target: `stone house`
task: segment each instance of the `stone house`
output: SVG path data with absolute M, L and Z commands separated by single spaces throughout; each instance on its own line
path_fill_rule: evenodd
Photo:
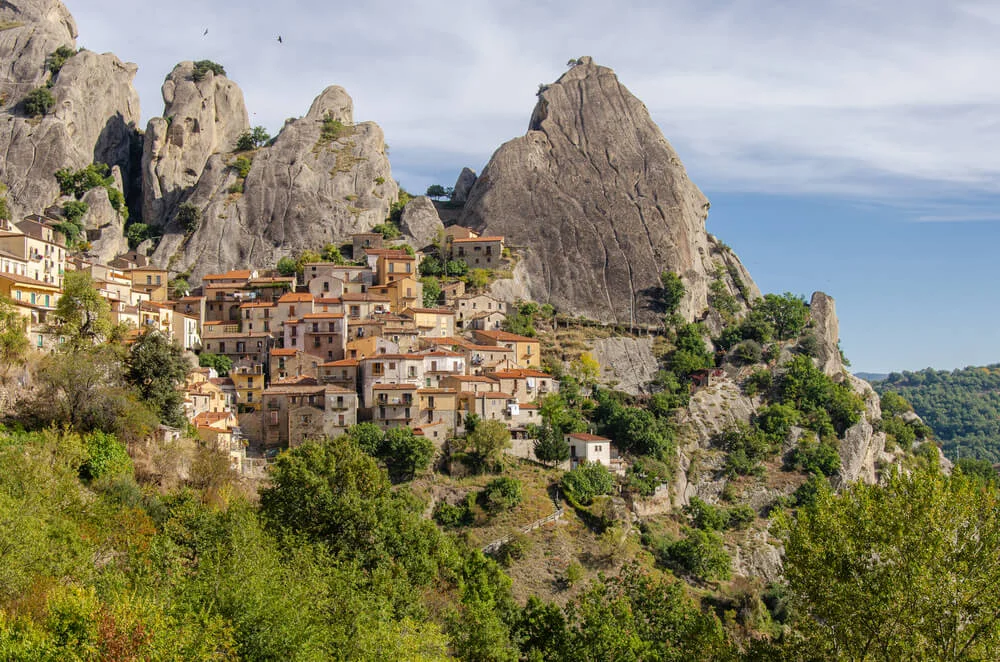
M 276 302 L 247 302 L 240 305 L 241 330 L 251 332 L 255 331 L 273 334 L 281 329 L 279 325 L 274 324 L 275 314 L 277 307 Z
M 357 392 L 359 361 L 352 359 L 343 359 L 343 360 L 324 363 L 318 367 L 318 379 L 322 384 L 337 386 L 353 392 Z
M 468 325 L 469 320 L 479 318 L 484 313 L 501 314 L 500 320 L 504 319 L 508 309 L 508 303 L 486 294 L 466 294 L 455 299 L 454 306 L 456 317 L 456 327 L 461 329 L 474 328 Z
M 437 388 L 441 386 L 441 380 L 454 375 L 463 375 L 465 371 L 465 356 L 460 353 L 440 350 L 419 353 L 424 357 L 424 387 L 429 388 Z
M 392 311 L 390 298 L 370 291 L 365 293 L 344 293 L 341 297 L 344 314 L 351 319 L 366 319 Z
M 527 403 L 532 402 L 550 393 L 558 392 L 558 381 L 552 375 L 536 370 L 514 369 L 495 372 L 488 376 L 499 381 L 499 391 L 512 393 L 519 403 Z
M 389 301 L 390 309 L 394 311 L 401 311 L 407 308 L 423 305 L 423 285 L 415 276 L 405 275 L 397 278 L 387 284 L 374 285 L 369 291 L 374 294 L 386 297 Z
M 407 308 L 403 312 L 412 318 L 417 329 L 421 336 L 446 337 L 451 337 L 455 335 L 456 321 L 455 312 L 447 308 L 421 308 Z
M 265 390 L 263 397 L 262 418 L 262 440 L 265 447 L 296 447 L 307 439 L 332 438 L 340 435 L 357 422 L 357 393 L 334 386 L 319 384 L 315 379 L 304 378 L 299 380 L 275 384 Z
M 418 404 L 418 416 L 416 424 L 422 427 L 439 423 L 444 423 L 444 432 L 453 434 L 459 423 L 457 419 L 458 403 L 458 390 L 451 388 L 422 388 L 417 390 Z
M 260 408 L 265 385 L 265 370 L 263 364 L 249 361 L 241 361 L 235 364 L 228 374 L 235 384 L 237 394 L 237 406 L 240 411 L 256 411 Z
M 465 261 L 471 269 L 479 268 L 498 269 L 503 263 L 504 238 L 500 236 L 490 236 L 486 237 L 460 238 L 449 241 L 451 259 Z
M 417 385 L 410 383 L 383 383 L 373 385 L 372 420 L 383 429 L 411 426 L 417 418 L 419 409 L 419 402 L 416 397 Z
M 309 313 L 296 320 L 289 320 L 283 325 L 284 333 L 284 348 L 300 349 L 306 353 L 316 357 L 322 362 L 341 360 L 346 357 L 347 332 L 344 315 L 339 313 Z
M 418 387 L 423 385 L 424 379 L 424 356 L 420 354 L 387 354 L 373 357 L 367 357 L 360 360 L 360 369 L 362 389 L 363 406 L 372 407 L 374 402 L 373 391 L 375 386 L 379 384 L 408 384 Z
M 272 383 L 281 380 L 306 376 L 318 377 L 313 366 L 318 366 L 317 360 L 313 357 L 307 357 L 302 350 L 294 348 L 275 348 L 270 351 L 269 371 L 268 369 L 269 378 Z
M 277 329 L 287 322 L 297 320 L 304 315 L 315 312 L 314 307 L 314 298 L 312 294 L 304 292 L 300 293 L 296 292 L 290 292 L 281 296 L 277 302 L 276 309 L 273 311 L 274 319 L 271 325 L 272 329 Z
M 477 343 L 506 347 L 515 350 L 514 362 L 522 368 L 540 367 L 540 344 L 539 340 L 503 331 L 486 331 L 474 330 L 473 335 Z

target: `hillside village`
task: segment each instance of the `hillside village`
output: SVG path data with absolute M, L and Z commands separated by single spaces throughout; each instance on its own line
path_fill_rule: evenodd
M 422 252 L 386 246 L 380 233 L 355 234 L 349 247 L 355 263 L 308 262 L 296 276 L 250 268 L 205 275 L 201 286 L 187 293 L 172 291 L 169 271 L 149 265 L 146 257 L 133 250 L 105 264 L 71 253 L 54 220 L 35 215 L 5 226 L 0 234 L 0 291 L 27 320 L 30 345 L 45 352 L 64 342 L 55 312 L 66 271 L 86 271 L 111 309 L 113 322 L 129 326 L 131 340 L 146 332 L 160 333 L 202 359 L 185 380 L 184 410 L 191 429 L 206 445 L 229 454 L 234 470 L 255 474 L 266 460 L 309 439 L 338 436 L 357 423 L 371 420 L 384 430 L 407 426 L 440 449 L 449 438 L 465 433 L 466 417 L 502 421 L 512 435 L 511 454 L 533 459 L 528 425 L 541 423 L 538 399 L 559 391 L 559 380 L 541 369 L 540 340 L 502 330 L 509 305 L 483 291 L 468 290 L 461 279 L 444 285 L 436 307 L 426 307 L 419 275 Z M 478 269 L 500 269 L 506 261 L 503 237 L 485 237 L 455 224 L 445 229 L 441 247 L 447 260 L 459 260 Z M 623 464 L 608 438 L 575 432 L 567 437 L 573 466 L 580 459 L 600 462 L 623 473 Z M 161 426 L 161 433 L 169 438 L 186 432 Z M 229 370 L 217 369 L 220 356 Z

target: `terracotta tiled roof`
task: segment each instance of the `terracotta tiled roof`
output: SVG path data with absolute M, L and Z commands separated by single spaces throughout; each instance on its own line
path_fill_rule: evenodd
M 291 292 L 283 295 L 278 299 L 278 303 L 303 302 L 313 302 L 313 295 L 309 293 L 297 293 Z
M 503 331 L 475 331 L 473 334 L 490 338 L 500 341 L 519 342 L 539 342 L 539 340 L 535 338 L 531 338 Z
M 292 348 L 275 348 L 270 351 L 272 356 L 295 356 L 299 350 Z
M 372 386 L 373 390 L 418 390 L 417 386 L 413 384 L 406 384 L 393 383 L 389 384 L 375 384 Z
M 503 236 L 491 236 L 487 237 L 480 237 L 470 238 L 454 239 L 453 242 L 458 243 L 491 242 L 501 241 L 505 240 Z
M 334 361 L 321 364 L 321 367 L 356 367 L 359 365 L 359 361 L 355 359 L 341 359 L 343 360 Z
M 202 277 L 202 281 L 225 280 L 249 280 L 252 274 L 251 270 L 232 270 L 222 274 L 208 274 Z
M 567 436 L 573 439 L 586 442 L 610 442 L 611 440 L 605 437 L 600 436 L 588 433 L 569 433 Z
M 532 377 L 533 378 L 552 378 L 552 375 L 540 371 L 527 369 L 513 369 L 509 370 L 505 370 L 492 373 L 495 377 L 503 379 L 512 379 Z

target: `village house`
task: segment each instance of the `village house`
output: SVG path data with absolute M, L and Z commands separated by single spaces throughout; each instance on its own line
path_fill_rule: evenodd
M 54 311 L 61 293 L 60 289 L 53 283 L 48 283 L 31 278 L 10 273 L 0 273 L 0 294 L 10 300 L 22 315 L 30 319 L 33 324 L 46 322 L 47 313 Z
M 328 269 L 329 273 L 343 282 L 344 292 L 354 294 L 364 294 L 375 282 L 375 274 L 373 268 L 368 266 L 348 265 L 335 265 Z
M 304 376 L 318 377 L 316 373 L 309 370 L 312 365 L 318 365 L 314 357 L 307 357 L 300 349 L 292 348 L 271 348 L 268 374 L 271 382 Z
M 272 331 L 281 329 L 286 322 L 298 320 L 301 316 L 314 312 L 314 297 L 308 292 L 290 292 L 281 296 L 276 303 L 276 308 L 272 310 L 273 319 L 270 324 Z
M 318 366 L 318 379 L 320 383 L 327 385 L 332 385 L 340 387 L 353 392 L 357 392 L 359 361 L 352 359 L 343 359 L 343 360 L 324 363 Z
M 501 330 L 506 320 L 506 314 L 499 311 L 484 311 L 480 313 L 472 315 L 465 320 L 461 328 L 465 330 L 488 330 L 490 331 Z
M 172 321 L 172 336 L 185 351 L 197 351 L 201 349 L 201 343 L 199 330 L 199 320 L 194 316 L 174 311 Z
M 431 424 L 444 423 L 443 433 L 454 432 L 458 425 L 457 417 L 458 405 L 458 391 L 451 388 L 422 388 L 417 390 L 418 404 L 418 416 L 415 424 L 423 427 Z
M 454 335 L 456 324 L 454 311 L 447 308 L 418 308 L 406 308 L 403 313 L 413 318 L 416 327 L 421 336 L 450 337 Z
M 360 359 L 360 369 L 362 385 L 362 393 L 363 407 L 373 407 L 373 387 L 378 384 L 410 384 L 416 387 L 423 386 L 424 355 L 419 354 L 389 354 L 372 357 L 367 357 Z
M 461 375 L 465 374 L 465 359 L 464 354 L 440 350 L 419 352 L 424 358 L 423 374 L 424 378 L 424 386 L 428 388 L 437 388 L 441 386 L 441 381 L 450 376 Z
M 462 393 L 496 392 L 500 391 L 499 382 L 491 377 L 483 375 L 450 375 L 441 379 L 440 384 L 441 388 L 450 388 Z
M 163 303 L 169 299 L 168 284 L 168 272 L 164 269 L 149 266 L 135 268 L 128 271 L 132 290 L 143 293 L 150 301 Z
M 232 270 L 222 274 L 207 274 L 202 279 L 202 293 L 206 299 L 205 321 L 238 321 L 240 317 L 240 304 L 254 299 L 245 289 L 250 279 L 257 276 L 257 272 L 253 270 Z
M 111 314 L 111 320 L 115 325 L 125 324 L 133 328 L 138 328 L 140 324 L 139 306 L 129 304 L 123 301 L 111 299 L 108 301 Z M 176 313 L 174 319 L 177 319 Z
M 519 369 L 514 369 L 494 372 L 489 376 L 499 381 L 500 391 L 511 393 L 519 403 L 529 403 L 550 393 L 558 392 L 558 381 L 551 375 L 537 370 Z
M 260 409 L 265 383 L 265 371 L 262 363 L 248 361 L 241 361 L 235 364 L 228 374 L 235 384 L 237 394 L 237 406 L 241 412 L 256 411 Z
M 376 315 L 380 315 L 391 312 L 392 308 L 389 297 L 369 292 L 363 293 L 345 293 L 340 296 L 344 314 L 351 319 L 368 319 Z
M 65 270 L 66 247 L 62 236 L 47 225 L 26 220 L 16 225 L 19 231 L 0 231 L 0 249 L 8 255 L 7 259 L 12 271 L 23 268 L 24 274 L 17 274 L 61 289 Z
M 472 229 L 458 225 L 449 225 L 444 231 L 446 246 L 449 246 L 456 239 L 464 239 L 477 238 L 481 235 Z
M 270 276 L 252 276 L 243 288 L 253 300 L 265 302 L 275 302 L 285 293 L 296 290 L 296 276 L 268 275 Z
M 459 393 L 459 414 L 462 419 L 469 413 L 474 413 L 483 420 L 497 420 L 506 421 L 509 415 L 508 406 L 518 404 L 511 394 L 498 391 L 480 391 L 471 393 L 465 392 Z
M 314 298 L 339 298 L 346 290 L 344 282 L 337 277 L 329 275 L 310 279 L 307 283 L 307 289 Z
M 571 468 L 575 468 L 583 462 L 598 462 L 610 469 L 612 468 L 612 443 L 610 439 L 589 433 L 568 433 L 563 436 L 570 449 L 570 458 Z
M 205 378 L 203 381 L 186 383 L 185 390 L 184 409 L 186 418 L 190 420 L 199 414 L 206 412 L 215 413 L 231 411 L 231 405 L 222 389 L 217 385 Z
M 173 328 L 173 319 L 174 313 L 173 308 L 167 305 L 153 301 L 144 301 L 139 304 L 139 328 L 146 330 L 155 329 L 169 338 L 172 338 Z
M 4 249 L 0 248 L 0 273 L 4 273 L 22 276 L 27 274 L 28 263 L 26 259 Z
M 343 359 L 346 355 L 346 326 L 343 314 L 335 313 L 309 313 L 296 320 L 289 320 L 283 325 L 284 333 L 284 348 L 300 349 L 324 362 Z
M 458 280 L 453 282 L 441 284 L 441 297 L 445 305 L 453 308 L 457 299 L 465 294 L 466 290 L 465 281 Z
M 359 260 L 367 256 L 367 251 L 373 249 L 377 250 L 383 248 L 384 238 L 381 233 L 357 233 L 351 235 L 353 252 L 352 256 L 354 260 Z
M 355 359 L 359 357 L 365 357 L 374 356 L 382 354 L 387 354 L 410 353 L 399 350 L 399 345 L 381 336 L 372 335 L 368 335 L 363 337 L 352 340 L 347 343 L 346 349 L 348 358 Z
M 261 364 L 266 362 L 267 354 L 271 346 L 271 335 L 261 332 L 240 332 L 237 324 L 226 324 L 219 322 L 204 322 L 201 336 L 203 351 L 212 354 L 220 354 L 228 356 L 234 363 L 245 360 Z
M 517 368 L 518 366 L 515 360 L 515 349 L 511 347 L 491 345 L 468 344 L 461 346 L 460 351 L 466 356 L 468 369 L 471 374 L 486 374 L 501 370 Z
M 465 262 L 473 269 L 477 268 L 496 269 L 502 265 L 503 259 L 504 238 L 500 236 L 460 238 L 453 239 L 449 242 L 450 256 L 451 260 L 461 260 Z
M 373 267 L 375 271 L 375 285 L 386 285 L 401 278 L 417 275 L 418 258 L 414 255 L 410 255 L 405 250 L 385 249 L 367 251 L 367 255 L 369 267 Z
M 191 421 L 192 426 L 196 429 L 200 439 L 212 448 L 219 451 L 229 453 L 234 443 L 239 443 L 237 418 L 232 412 L 225 411 L 221 412 L 203 412 L 196 415 Z
M 357 423 L 357 393 L 339 387 L 319 384 L 315 379 L 304 378 L 293 382 L 275 384 L 264 391 L 262 412 L 263 444 L 267 447 L 295 447 L 309 439 L 333 438 L 341 435 L 351 426 Z
M 515 353 L 513 360 L 521 368 L 541 367 L 540 346 L 539 340 L 503 331 L 486 331 L 474 330 L 473 335 L 477 343 L 488 345 L 501 346 L 514 349 Z
M 239 308 L 240 312 L 241 330 L 249 332 L 255 331 L 269 333 L 281 330 L 273 325 L 274 313 L 277 308 L 277 302 L 259 302 L 255 301 L 240 304 Z
M 419 403 L 415 400 L 417 386 L 411 383 L 382 383 L 373 385 L 374 399 L 372 409 L 372 421 L 384 429 L 411 426 L 417 415 Z
M 184 296 L 173 303 L 175 312 L 195 317 L 198 321 L 198 330 L 201 334 L 201 326 L 206 320 L 206 300 L 204 296 Z
M 389 302 L 390 311 L 401 311 L 407 308 L 423 305 L 423 285 L 414 276 L 406 275 L 398 278 L 387 284 L 374 285 L 368 290 L 372 294 L 385 297 Z

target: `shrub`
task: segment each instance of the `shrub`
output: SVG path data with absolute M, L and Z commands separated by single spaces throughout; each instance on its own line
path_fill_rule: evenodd
M 255 149 L 264 145 L 272 138 L 262 126 L 257 126 L 252 129 L 245 131 L 238 137 L 236 147 L 237 151 L 247 151 Z
M 226 75 L 226 72 L 223 66 L 210 60 L 202 60 L 194 62 L 192 78 L 195 82 L 199 82 L 204 79 L 208 72 L 212 71 L 214 75 Z
M 59 72 L 66 61 L 77 53 L 71 47 L 63 45 L 59 47 L 53 52 L 48 55 L 46 59 L 46 66 L 49 70 L 52 76 L 56 76 Z
M 238 181 L 232 184 L 228 189 L 228 193 L 233 194 L 242 194 L 244 191 L 244 187 L 243 183 Z
M 522 501 L 522 485 L 519 480 L 508 477 L 498 477 L 487 484 L 482 494 L 483 505 L 486 510 L 492 513 L 497 513 L 512 509 Z
M 232 361 L 227 355 L 218 355 L 210 353 L 203 353 L 199 355 L 199 366 L 214 368 L 221 377 L 229 373 L 232 367 Z
M 474 519 L 472 511 L 467 502 L 463 502 L 458 505 L 454 505 L 443 502 L 439 502 L 434 510 L 433 518 L 439 525 L 445 528 L 457 528 L 473 524 Z
M 738 362 L 747 365 L 758 363 L 762 360 L 763 352 L 761 344 L 754 340 L 745 340 L 738 344 L 733 351 L 733 357 Z
M 426 255 L 421 261 L 419 267 L 419 271 L 422 276 L 441 276 L 445 274 L 445 267 L 439 259 L 432 255 Z
M 817 441 L 815 435 L 808 434 L 803 436 L 798 445 L 792 452 L 790 459 L 791 465 L 800 470 L 809 473 L 831 476 L 840 469 L 841 461 L 838 450 L 835 444 L 827 440 Z
M 325 143 L 332 142 L 346 135 L 350 135 L 351 127 L 336 119 L 327 113 L 322 122 L 320 137 L 320 142 Z
M 725 511 L 706 502 L 697 497 L 692 497 L 687 505 L 683 510 L 696 528 L 706 530 L 720 530 L 726 527 L 727 519 Z
M 721 537 L 713 531 L 705 531 L 697 529 L 688 529 L 685 538 L 677 541 L 663 543 L 657 551 L 658 560 L 666 566 L 705 581 L 716 579 L 728 579 L 731 575 L 731 561 L 723 545 Z
M 200 209 L 190 202 L 181 204 L 178 209 L 177 218 L 178 222 L 185 231 L 186 234 L 190 234 L 197 230 L 200 224 L 201 218 L 201 213 Z
M 505 567 L 510 567 L 514 561 L 524 558 L 529 550 L 531 545 L 530 539 L 524 534 L 519 533 L 514 535 L 506 542 L 502 545 L 495 555 L 496 560 Z
M 25 97 L 22 103 L 23 110 L 25 114 L 31 117 L 37 117 L 44 116 L 55 104 L 55 99 L 49 90 L 44 87 L 40 87 L 29 92 Z
M 96 431 L 84 436 L 87 459 L 80 468 L 80 477 L 86 480 L 96 480 L 104 478 L 116 478 L 130 473 L 132 469 L 132 463 L 124 445 L 113 434 Z
M 763 393 L 771 388 L 773 381 L 772 373 L 766 369 L 759 369 L 751 374 L 744 382 L 744 391 L 747 396 L 752 397 L 758 393 Z
M 62 209 L 63 215 L 68 221 L 77 222 L 81 220 L 88 210 L 88 205 L 81 201 L 69 201 L 63 204 Z
M 388 223 L 382 223 L 377 225 L 372 228 L 372 232 L 380 233 L 385 240 L 390 240 L 395 239 L 401 236 L 401 233 L 399 229 L 396 225 L 386 222 Z
M 128 239 L 130 249 L 135 249 L 137 245 L 149 238 L 149 228 L 147 224 L 141 223 L 131 223 L 126 230 L 126 235 Z
M 240 156 L 234 161 L 233 166 L 237 171 L 239 178 L 246 178 L 251 170 L 252 164 L 252 160 L 245 156 Z
M 561 485 L 564 491 L 582 505 L 589 505 L 595 497 L 612 493 L 615 483 L 614 477 L 601 463 L 584 463 L 563 475 Z
M 756 428 L 752 428 L 744 423 L 740 422 L 716 436 L 715 443 L 728 452 L 725 467 L 726 474 L 731 478 L 741 475 L 758 475 L 763 471 L 759 463 L 771 453 L 771 445 L 766 435 Z
M 803 335 L 800 339 L 797 345 L 797 351 L 802 354 L 811 357 L 818 357 L 820 352 L 820 341 L 816 334 L 811 332 Z
M 635 459 L 629 467 L 626 474 L 626 485 L 628 489 L 646 497 L 652 496 L 660 485 L 666 484 L 670 480 L 672 471 L 666 463 L 651 457 L 641 457 Z
M 685 287 L 680 276 L 673 272 L 663 272 L 661 276 L 662 289 L 661 290 L 661 299 L 667 313 L 672 313 L 676 311 L 684 297 L 685 293 Z
M 756 517 L 756 511 L 750 506 L 746 504 L 742 504 L 725 510 L 726 518 L 726 527 L 732 529 L 742 529 L 747 527 Z
M 451 260 L 446 263 L 445 267 L 446 275 L 450 277 L 458 277 L 465 276 L 469 270 L 468 264 L 463 260 Z

